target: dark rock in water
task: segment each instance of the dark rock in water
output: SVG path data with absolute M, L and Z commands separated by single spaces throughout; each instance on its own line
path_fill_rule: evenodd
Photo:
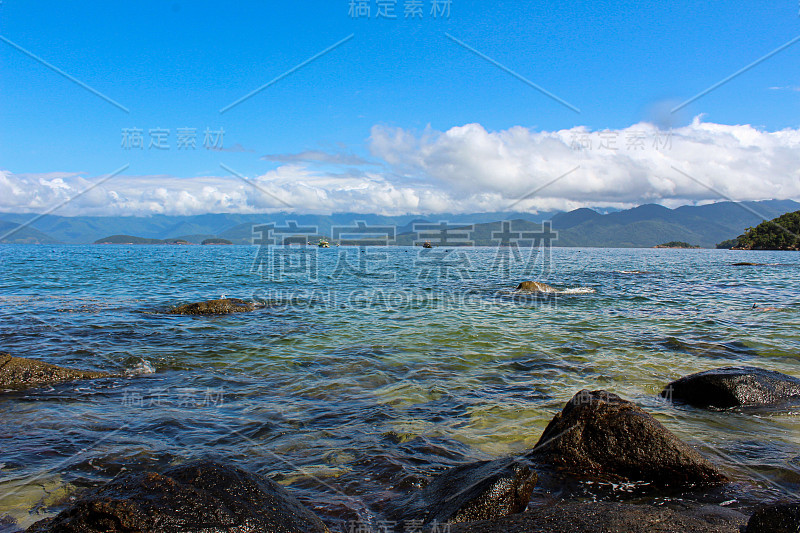
M 168 312 L 169 314 L 190 315 L 220 315 L 233 313 L 254 311 L 258 306 L 256 303 L 234 298 L 226 298 L 224 299 L 212 300 L 182 305 L 171 308 Z
M 519 284 L 515 290 L 522 292 L 531 292 L 554 293 L 558 291 L 550 286 L 543 283 L 531 281 L 524 281 Z
M 592 477 L 626 481 L 642 481 L 658 486 L 684 486 L 717 484 L 727 481 L 726 477 L 711 463 L 669 431 L 649 414 L 634 404 L 606 391 L 592 391 L 582 390 L 569 401 L 561 412 L 551 420 L 537 444 L 528 454 L 528 458 L 545 468 L 555 468 L 580 477 Z
M 800 379 L 781 373 L 753 367 L 745 366 L 741 367 L 727 367 L 689 375 L 672 382 L 660 393 L 662 397 L 700 407 L 726 408 L 752 406 L 766 406 L 783 404 L 794 399 L 800 400 Z
M 768 506 L 757 511 L 752 515 L 747 525 L 746 533 L 796 533 L 800 532 L 800 503 L 793 503 Z
M 399 521 L 420 520 L 427 524 L 436 523 L 442 524 L 446 522 L 454 523 L 502 517 L 523 511 L 526 507 L 536 483 L 537 476 L 530 469 L 527 463 L 511 458 L 504 458 L 491 461 L 483 461 L 459 466 L 445 471 L 424 488 L 391 505 L 386 514 Z
M 87 371 L 61 367 L 36 360 L 18 357 L 0 353 L 0 389 L 23 389 L 48 384 L 81 379 L 93 379 L 111 376 L 106 372 Z
M 7 514 L 2 514 L 0 517 L 0 532 L 14 532 L 19 530 L 16 519 Z
M 765 266 L 765 264 L 764 263 L 744 262 L 736 262 L 738 263 L 733 263 L 732 266 Z
M 499 519 L 453 525 L 450 529 L 451 533 L 645 533 L 740 533 L 740 529 L 746 522 L 746 516 L 723 507 L 711 506 L 688 510 L 675 510 L 662 506 L 643 505 L 628 503 L 596 502 L 567 502 L 545 507 L 534 507 L 530 511 Z
M 230 532 L 321 533 L 329 531 L 319 518 L 306 508 L 282 487 L 269 479 L 232 467 L 209 461 L 199 461 L 168 469 L 160 474 L 152 472 L 125 475 L 110 482 L 98 490 L 79 500 L 53 518 L 37 522 L 28 529 L 27 533 L 45 533 L 190 532 L 217 533 Z

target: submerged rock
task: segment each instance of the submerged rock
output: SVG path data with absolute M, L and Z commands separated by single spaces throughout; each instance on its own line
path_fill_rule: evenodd
M 8 354 L 0 353 L 0 389 L 23 389 L 42 385 L 74 380 L 102 378 L 110 376 L 109 373 L 65 368 L 37 360 L 12 356 Z
M 557 292 L 557 289 L 543 283 L 532 281 L 524 281 L 519 284 L 515 290 L 522 292 L 532 292 L 553 293 Z
M 450 529 L 451 533 L 628 533 L 686 533 L 693 532 L 716 533 L 740 533 L 740 528 L 746 523 L 746 515 L 718 506 L 707 506 L 695 509 L 677 511 L 663 506 L 642 505 L 629 503 L 601 502 L 565 502 L 545 507 L 534 507 L 529 511 L 504 518 L 454 525 Z
M 492 461 L 482 461 L 451 468 L 440 475 L 424 488 L 390 505 L 386 513 L 399 521 L 421 520 L 425 523 L 455 523 L 501 517 L 520 512 L 526 508 L 535 485 L 537 477 L 526 462 L 511 458 L 504 458 Z
M 537 444 L 528 454 L 529 459 L 546 468 L 562 470 L 581 477 L 593 477 L 624 481 L 642 481 L 658 486 L 685 486 L 723 483 L 728 479 L 712 464 L 692 448 L 679 439 L 649 414 L 634 404 L 606 391 L 592 391 L 582 390 L 569 401 L 561 412 L 551 420 Z
M 17 523 L 16 519 L 7 514 L 2 514 L 0 517 L 0 532 L 12 532 L 18 530 Z
M 744 366 L 742 367 L 728 367 L 701 372 L 689 375 L 672 382 L 660 393 L 662 397 L 700 407 L 724 408 L 779 405 L 795 399 L 800 400 L 800 379 L 781 373 L 753 367 Z
M 235 298 L 225 298 L 221 299 L 199 302 L 181 305 L 171 308 L 168 312 L 169 314 L 190 315 L 219 315 L 253 311 L 260 306 L 253 302 L 250 302 Z
M 746 533 L 795 533 L 800 532 L 800 503 L 793 503 L 768 506 L 757 511 L 752 515 L 747 525 Z
M 161 474 L 152 472 L 124 475 L 76 502 L 53 518 L 37 522 L 28 529 L 28 533 L 74 533 L 189 532 L 220 533 L 224 532 L 325 533 L 329 531 L 319 518 L 306 508 L 282 487 L 269 479 L 237 468 L 209 461 L 199 461 L 167 469 Z

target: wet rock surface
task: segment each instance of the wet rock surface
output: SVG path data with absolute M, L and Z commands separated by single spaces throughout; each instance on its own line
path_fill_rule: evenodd
M 38 522 L 28 529 L 27 533 L 53 533 L 182 532 L 220 533 L 225 532 L 323 533 L 329 531 L 322 521 L 279 485 L 267 478 L 236 468 L 209 461 L 199 461 L 171 468 L 161 473 L 151 472 L 125 475 L 110 482 L 101 488 L 80 499 L 55 517 Z
M 774 406 L 800 399 L 800 379 L 781 373 L 748 366 L 727 367 L 689 375 L 672 382 L 662 391 L 661 396 L 676 401 L 699 407 L 708 407 L 721 409 L 739 407 Z
M 521 292 L 533 292 L 550 293 L 554 293 L 558 291 L 550 286 L 543 283 L 531 281 L 524 281 L 519 284 L 515 290 Z
M 0 353 L 0 389 L 12 389 L 17 390 L 68 381 L 109 377 L 109 373 L 66 368 L 32 359 L 11 356 L 10 354 Z
M 391 504 L 386 514 L 397 521 L 420 520 L 427 524 L 435 523 L 442 524 L 446 522 L 454 523 L 497 518 L 523 511 L 527 506 L 537 478 L 526 462 L 511 458 L 504 458 L 492 461 L 485 461 L 463 465 L 447 470 L 421 490 L 411 494 L 407 497 Z
M 711 463 L 691 447 L 679 439 L 649 414 L 634 404 L 606 391 L 582 391 L 576 394 L 549 423 L 536 446 L 526 456 L 537 464 L 537 469 L 560 470 L 579 477 L 650 483 L 656 486 L 682 486 L 711 485 L 726 482 L 727 478 Z
M 612 502 L 564 502 L 546 507 L 534 507 L 530 511 L 499 519 L 452 525 L 450 529 L 451 533 L 666 533 L 739 533 L 748 518 L 740 513 L 717 506 L 708 506 L 695 509 L 675 510 L 666 507 Z
M 769 506 L 758 510 L 751 517 L 747 525 L 746 533 L 796 533 L 800 532 L 800 503 L 793 503 L 789 504 L 782 504 Z
M 236 313 L 253 311 L 261 306 L 256 303 L 234 298 L 219 299 L 193 303 L 176 306 L 168 310 L 168 314 L 187 315 L 222 315 Z

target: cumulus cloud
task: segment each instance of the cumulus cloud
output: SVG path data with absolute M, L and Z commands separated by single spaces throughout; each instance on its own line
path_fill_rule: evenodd
M 0 170 L 0 211 L 42 212 L 66 201 L 56 214 L 76 215 L 191 214 L 214 212 L 260 213 L 287 210 L 286 203 L 296 212 L 371 212 L 384 214 L 497 211 L 537 211 L 566 210 L 584 206 L 628 207 L 651 201 L 669 206 L 729 199 L 740 201 L 776 198 L 800 198 L 800 130 L 763 131 L 752 126 L 708 123 L 698 117 L 688 126 L 665 131 L 645 122 L 622 129 L 593 131 L 580 127 L 555 131 L 536 131 L 521 127 L 492 132 L 477 124 L 458 126 L 443 132 L 429 129 L 419 132 L 381 126 L 373 126 L 367 147 L 379 164 L 366 164 L 358 155 L 312 152 L 266 156 L 270 160 L 286 163 L 262 175 L 249 177 L 250 184 L 230 175 L 183 178 L 171 176 L 117 176 L 74 198 L 102 178 L 73 173 L 18 174 Z M 347 166 L 346 171 L 321 170 L 320 163 Z
M 478 124 L 470 124 L 439 133 L 427 131 L 415 136 L 402 129 L 373 127 L 371 139 L 371 152 L 409 176 L 428 177 L 457 199 L 468 199 L 480 195 L 491 195 L 510 202 L 525 197 L 532 191 L 542 188 L 522 204 L 530 208 L 575 205 L 631 205 L 647 202 L 671 204 L 724 199 L 753 200 L 772 198 L 796 198 L 800 195 L 800 131 L 794 128 L 769 133 L 747 125 L 726 125 L 702 122 L 698 116 L 689 126 L 663 131 L 648 123 L 640 123 L 621 130 L 590 131 L 582 127 L 549 132 L 539 132 L 520 127 L 491 133 Z M 577 167 L 575 171 L 558 180 L 553 180 Z

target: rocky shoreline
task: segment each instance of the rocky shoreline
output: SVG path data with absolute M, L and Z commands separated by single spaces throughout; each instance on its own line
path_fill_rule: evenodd
M 347 531 L 392 533 L 430 532 L 477 533 L 500 532 L 559 533 L 662 532 L 779 533 L 800 531 L 800 501 L 735 510 L 703 498 L 710 492 L 725 489 L 734 478 L 748 477 L 744 473 L 727 471 L 676 436 L 638 405 L 606 390 L 580 390 L 556 413 L 533 448 L 519 455 L 458 465 L 434 477 L 427 485 L 385 503 L 373 512 L 384 519 L 379 523 L 349 524 Z M 76 495 L 58 515 L 37 522 L 25 530 L 31 533 L 80 532 L 243 532 L 312 533 L 334 531 L 286 489 L 267 477 L 209 458 L 173 466 L 159 471 L 124 473 L 100 487 Z M 731 409 L 782 408 L 800 403 L 800 379 L 757 367 L 727 367 L 685 376 L 666 385 L 660 395 L 666 400 L 716 412 L 722 418 Z M 0 389 L 11 391 L 74 380 L 106 378 L 114 374 L 65 368 L 30 359 L 0 353 Z M 225 299 L 171 308 L 172 313 L 193 315 L 230 313 L 256 310 L 257 306 L 241 300 Z M 568 487 L 576 482 L 603 485 L 633 484 L 640 491 L 637 498 L 618 502 L 599 489 L 592 494 L 571 492 Z M 684 497 L 677 503 L 665 504 L 662 495 L 679 491 Z M 548 287 L 528 286 L 526 290 L 541 291 Z

